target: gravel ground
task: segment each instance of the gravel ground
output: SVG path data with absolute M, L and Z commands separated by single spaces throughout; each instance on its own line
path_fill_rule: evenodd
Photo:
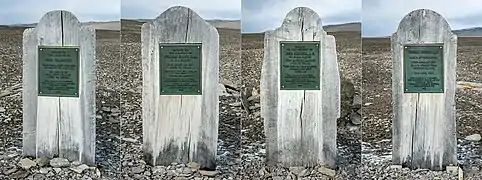
M 97 46 L 96 50 L 97 60 L 97 73 L 96 102 L 97 111 L 96 134 L 96 166 L 89 169 L 81 173 L 77 173 L 69 169 L 77 167 L 78 164 L 74 162 L 69 166 L 58 169 L 51 167 L 47 165 L 42 167 L 36 165 L 32 168 L 26 169 L 20 167 L 20 160 L 26 158 L 21 156 L 22 138 L 22 101 L 21 94 L 22 72 L 22 37 L 23 29 L 19 28 L 1 28 L 0 33 L 0 94 L 2 94 L 0 100 L 0 122 L 3 124 L 0 127 L 0 145 L 0 179 L 6 179 L 15 177 L 40 179 L 45 178 L 51 179 L 56 178 L 62 179 L 73 178 L 90 178 L 94 179 L 100 177 L 106 179 L 115 178 L 120 171 L 120 156 L 119 141 L 118 137 L 120 133 L 119 117 L 119 94 L 115 89 L 118 87 L 117 80 L 119 68 L 116 68 L 119 55 L 119 32 L 111 31 L 97 31 Z

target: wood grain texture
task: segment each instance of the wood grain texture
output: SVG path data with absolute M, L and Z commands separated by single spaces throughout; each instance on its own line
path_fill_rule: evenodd
M 35 29 L 29 29 L 24 32 L 24 53 L 23 57 L 24 65 L 24 88 L 23 95 L 24 109 L 23 132 L 24 136 L 23 147 L 25 155 L 39 157 L 43 156 L 50 157 L 59 156 L 74 161 L 80 161 L 91 166 L 95 164 L 95 85 L 96 81 L 95 70 L 95 31 L 87 28 L 81 27 L 80 23 L 74 15 L 67 11 L 52 11 L 43 16 Z M 37 90 L 38 79 L 37 72 L 37 47 L 40 45 L 55 46 L 80 46 L 79 91 L 79 97 L 53 97 L 37 96 Z
M 393 74 L 392 76 L 393 110 L 394 115 L 393 122 L 393 164 L 401 164 L 415 169 L 422 168 L 437 170 L 442 170 L 448 165 L 457 165 L 456 150 L 456 115 L 455 102 L 456 76 L 455 72 L 456 66 L 456 59 L 457 39 L 456 35 L 452 34 L 450 27 L 443 17 L 433 11 L 426 9 L 419 9 L 412 12 L 405 16 L 400 23 L 397 31 L 392 37 Z M 444 93 L 403 93 L 403 44 L 424 44 L 427 43 L 444 43 Z
M 292 10 L 288 13 L 280 27 L 273 31 L 267 31 L 265 37 L 265 49 L 261 79 L 261 113 L 264 120 L 267 143 L 267 165 L 296 166 L 315 166 L 319 164 L 334 168 L 336 160 L 336 120 L 340 114 L 340 82 L 334 37 L 329 35 L 323 30 L 320 17 L 309 8 L 301 7 Z M 279 90 L 279 62 L 279 41 L 320 41 L 320 64 L 320 77 L 321 90 Z
M 219 68 L 219 36 L 217 30 L 200 17 L 194 11 L 185 7 L 178 6 L 169 8 L 153 21 L 144 24 L 142 28 L 142 47 L 143 81 L 142 106 L 144 155 L 147 163 L 155 165 L 167 165 L 173 162 L 183 163 L 198 162 L 202 167 L 214 169 L 216 156 L 217 146 L 219 114 L 218 96 Z M 202 43 L 202 95 L 159 95 L 159 47 L 159 43 Z

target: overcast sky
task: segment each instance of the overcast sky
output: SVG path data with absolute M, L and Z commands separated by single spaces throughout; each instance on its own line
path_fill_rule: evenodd
M 121 9 L 122 13 L 121 17 L 125 19 L 153 19 L 169 8 L 173 6 L 184 6 L 188 7 L 196 12 L 200 16 L 204 19 L 212 19 L 235 20 L 241 20 L 241 0 L 122 0 Z
M 0 24 L 6 25 L 11 24 L 20 24 L 37 23 L 43 15 L 52 10 L 66 10 L 72 12 L 81 22 L 92 21 L 104 21 L 119 20 L 120 16 L 120 0 L 1 0 L 0 7 Z
M 414 10 L 419 9 L 430 9 L 435 11 L 442 15 L 448 22 L 453 30 L 475 27 L 482 27 L 482 1 L 478 0 L 363 0 L 362 29 L 362 35 L 367 37 L 370 36 L 389 36 L 397 30 L 399 23 L 405 15 Z
M 351 22 L 361 22 L 361 0 L 242 0 L 242 32 L 263 32 L 267 30 L 273 30 L 280 26 L 288 12 L 297 7 L 307 7 L 313 10 L 320 15 L 323 25 L 348 23 Z

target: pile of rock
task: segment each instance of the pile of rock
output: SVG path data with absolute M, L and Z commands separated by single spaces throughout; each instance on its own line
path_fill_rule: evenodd
M 67 159 L 60 158 L 56 158 L 50 159 L 43 157 L 33 159 L 26 157 L 21 158 L 18 154 L 11 154 L 3 157 L 2 161 L 10 161 L 11 167 L 10 165 L 9 169 L 3 172 L 3 178 L 18 179 L 30 179 L 30 178 L 42 180 L 43 179 L 62 179 L 77 178 L 92 179 L 101 178 L 101 173 L 99 169 L 95 167 L 91 167 L 78 161 L 69 162 Z

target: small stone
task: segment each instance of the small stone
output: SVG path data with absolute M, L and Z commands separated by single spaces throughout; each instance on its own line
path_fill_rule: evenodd
M 82 172 L 90 167 L 84 164 L 78 166 L 72 167 L 69 169 L 79 174 L 84 173 Z
M 13 168 L 13 169 L 8 170 L 5 172 L 4 173 L 5 175 L 9 175 L 18 171 L 18 169 L 17 168 Z
M 144 171 L 144 169 L 140 167 L 132 167 L 131 169 L 132 173 L 137 174 L 143 173 Z
M 50 165 L 55 168 L 69 167 L 70 166 L 70 162 L 66 159 L 62 158 L 52 158 L 54 159 L 50 160 Z
M 357 113 L 352 111 L 350 114 L 350 120 L 352 123 L 352 124 L 356 125 L 360 125 L 362 123 L 361 119 L 362 119 L 360 115 Z
M 120 110 L 118 108 L 114 108 L 110 110 L 112 111 L 110 112 L 115 113 L 120 113 Z
M 40 168 L 39 172 L 42 174 L 48 174 L 51 170 L 51 168 Z
M 374 104 L 372 103 L 366 103 L 363 105 L 368 106 Z
M 260 98 L 260 96 L 258 95 L 252 95 L 254 96 L 250 96 L 250 97 L 246 99 L 249 101 L 253 101 L 261 99 Z
M 192 169 L 196 169 L 196 170 L 200 169 L 200 165 L 198 163 L 194 162 L 190 162 L 187 164 L 187 168 L 188 167 Z
M 154 175 L 162 175 L 166 174 L 166 168 L 163 166 L 156 166 L 152 168 L 151 168 L 153 176 Z
M 53 169 L 57 174 L 61 172 L 63 170 L 60 168 L 53 168 Z
M 24 179 L 30 174 L 26 171 L 21 170 L 23 171 L 18 171 L 14 173 L 9 176 L 11 179 Z
M 310 175 L 310 171 L 307 169 L 305 169 L 301 171 L 298 175 L 300 177 L 304 177 Z
M 241 102 L 234 102 L 236 103 L 231 103 L 230 106 L 237 107 L 241 106 Z
M 211 171 L 199 170 L 199 173 L 204 176 L 213 177 L 219 172 L 215 171 Z
M 9 154 L 6 156 L 6 160 L 12 159 L 18 156 L 18 154 L 16 153 L 11 153 L 13 154 Z
M 27 170 L 37 165 L 36 162 L 33 161 L 28 158 L 24 158 L 22 159 L 21 159 L 19 163 L 22 168 Z
M 80 161 L 74 161 L 70 164 L 73 166 L 78 166 L 82 164 Z
M 336 172 L 334 172 L 336 171 L 322 166 L 317 169 L 319 173 L 320 173 L 327 176 L 331 177 L 335 177 Z
M 102 111 L 106 112 L 110 112 L 110 108 L 108 107 L 102 107 L 102 109 L 101 107 Z
M 7 110 L 3 107 L 0 107 L 0 113 L 2 113 L 6 111 Z
M 458 168 L 460 167 L 456 166 L 446 166 L 446 172 L 452 174 L 453 175 L 457 175 L 458 173 Z
M 37 158 L 34 160 L 37 164 L 39 167 L 43 167 L 49 164 L 49 159 L 45 157 L 40 157 L 38 158 Z
M 468 136 L 464 139 L 470 141 L 477 142 L 481 140 L 481 135 L 479 134 L 475 134 Z
M 296 166 L 298 167 L 289 167 L 289 171 L 293 173 L 294 174 L 298 175 L 299 174 L 304 170 L 306 169 L 304 167 L 300 167 Z
M 390 168 L 393 169 L 402 169 L 402 165 L 390 165 Z
M 45 180 L 48 178 L 43 174 L 35 174 L 33 178 L 35 180 Z

